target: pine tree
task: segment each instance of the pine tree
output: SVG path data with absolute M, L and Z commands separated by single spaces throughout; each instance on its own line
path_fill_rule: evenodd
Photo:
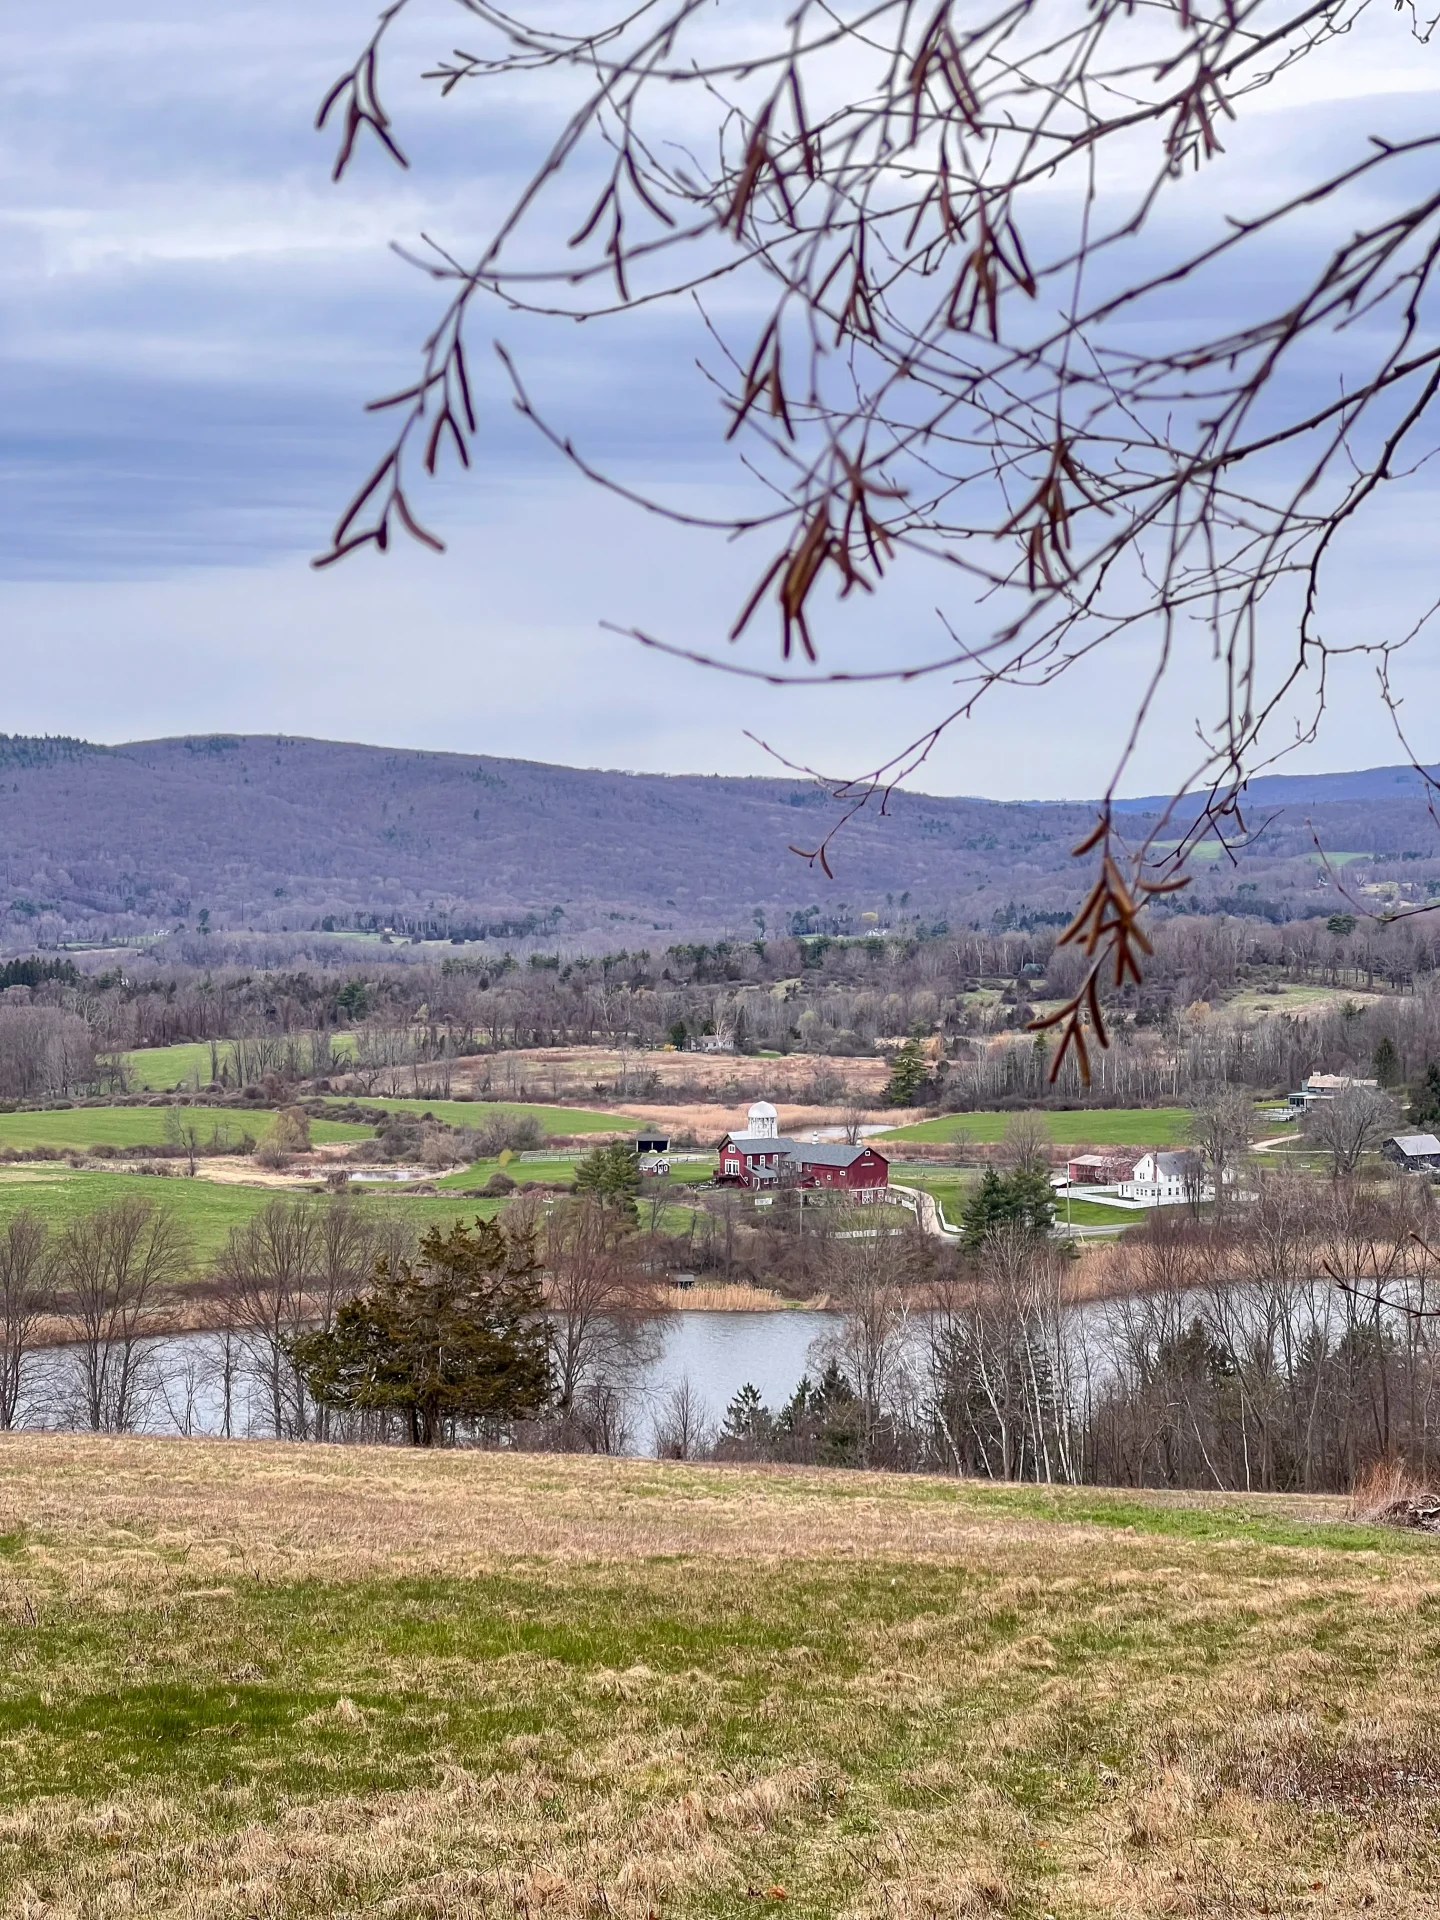
M 458 1223 L 446 1233 L 434 1226 L 423 1235 L 416 1261 L 380 1262 L 368 1289 L 340 1306 L 333 1327 L 296 1336 L 288 1349 L 312 1396 L 319 1404 L 346 1411 L 393 1411 L 406 1415 L 412 1444 L 434 1447 L 458 1424 L 511 1420 L 537 1412 L 550 1397 L 548 1333 L 532 1242 L 498 1224 L 477 1220 L 471 1229 Z
M 903 1044 L 895 1055 L 886 1094 L 887 1103 L 893 1106 L 910 1106 L 925 1081 L 926 1067 L 918 1039 L 912 1037 Z
M 1393 1041 L 1388 1035 L 1383 1035 L 1375 1048 L 1373 1059 L 1374 1077 L 1383 1089 L 1396 1085 L 1400 1075 L 1400 1064 L 1398 1052 Z
M 1421 1130 L 1433 1132 L 1440 1128 L 1440 1066 L 1431 1061 L 1426 1068 L 1424 1078 L 1412 1098 L 1409 1115 L 1412 1124 Z
M 604 1211 L 615 1216 L 618 1224 L 632 1226 L 638 1223 L 637 1199 L 640 1183 L 638 1155 L 622 1141 L 593 1148 L 576 1166 L 575 1192 L 594 1196 Z

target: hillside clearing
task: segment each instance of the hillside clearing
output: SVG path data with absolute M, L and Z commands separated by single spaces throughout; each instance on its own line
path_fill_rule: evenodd
M 296 1918 L 324 1913 L 718 1919 L 781 1907 L 810 1919 L 954 1916 L 1438 1913 L 1436 1709 L 1430 1686 L 1440 1548 L 1344 1525 L 1336 1501 L 1128 1497 L 873 1476 L 526 1456 L 9 1435 L 0 1445 L 0 1902 L 9 1914 Z

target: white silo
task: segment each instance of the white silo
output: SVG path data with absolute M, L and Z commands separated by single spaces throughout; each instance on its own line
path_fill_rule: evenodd
M 778 1138 L 778 1114 L 776 1108 L 766 1101 L 758 1101 L 748 1109 L 747 1122 L 747 1132 L 750 1137 Z

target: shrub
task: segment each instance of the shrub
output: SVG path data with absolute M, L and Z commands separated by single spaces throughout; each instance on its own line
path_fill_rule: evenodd
M 534 1151 L 544 1145 L 545 1136 L 538 1122 L 533 1116 L 497 1114 L 487 1120 L 475 1133 L 476 1144 L 482 1157 L 493 1157 L 508 1149 L 513 1152 Z

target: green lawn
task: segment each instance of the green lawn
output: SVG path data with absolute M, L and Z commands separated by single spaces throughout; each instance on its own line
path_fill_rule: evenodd
M 1115 1207 L 1092 1201 L 1073 1199 L 1069 1202 L 1069 1213 L 1063 1196 L 1056 1199 L 1056 1220 L 1063 1225 L 1067 1219 L 1075 1226 L 1097 1226 L 1112 1227 L 1118 1232 L 1144 1223 L 1147 1214 L 1139 1210 Z
M 0 1450 L 0 1900 L 14 1916 L 316 1920 L 344 1914 L 388 1920 L 736 1920 L 783 1911 L 797 1920 L 1116 1920 L 1116 1916 L 1287 1916 L 1294 1920 L 1435 1915 L 1440 1867 L 1434 1781 L 1440 1714 L 1432 1684 L 1437 1543 L 1345 1523 L 1343 1501 L 996 1486 L 942 1479 L 534 1455 L 7 1434 Z
M 283 1190 L 220 1183 L 177 1175 L 163 1177 L 42 1167 L 0 1171 L 0 1222 L 22 1208 L 32 1208 L 53 1225 L 62 1226 L 79 1215 L 121 1199 L 146 1199 L 172 1210 L 186 1226 L 198 1260 L 205 1263 L 222 1249 L 229 1231 L 284 1194 Z M 495 1216 L 502 1203 L 494 1200 L 464 1200 L 443 1196 L 402 1196 L 358 1189 L 359 1204 L 379 1210 L 395 1210 L 421 1228 Z
M 930 1165 L 892 1162 L 891 1175 L 896 1184 L 918 1187 L 932 1194 L 940 1204 L 947 1223 L 954 1228 L 961 1224 L 961 1212 L 965 1199 L 977 1183 L 975 1175 L 963 1176 L 956 1171 Z M 1075 1226 L 1112 1226 L 1119 1232 L 1142 1221 L 1144 1216 L 1134 1211 L 1072 1199 L 1069 1218 Z M 1067 1219 L 1063 1197 L 1056 1202 L 1056 1219 L 1062 1223 Z
M 1035 1116 L 1043 1122 L 1053 1143 L 1060 1145 L 1099 1145 L 1171 1146 L 1183 1142 L 1189 1121 L 1188 1110 L 1173 1107 L 1152 1109 L 1104 1109 L 1073 1111 L 1039 1111 Z M 978 1144 L 998 1144 L 1014 1116 L 1008 1112 L 984 1112 L 951 1114 L 898 1127 L 873 1139 L 880 1152 L 887 1152 L 889 1143 L 910 1141 L 940 1143 L 966 1141 Z
M 0 1149 L 30 1150 L 39 1147 L 82 1150 L 96 1146 L 131 1146 L 164 1144 L 168 1109 L 151 1107 L 97 1107 L 0 1114 Z M 244 1132 L 259 1140 L 273 1123 L 273 1112 L 201 1108 L 179 1110 L 184 1125 L 197 1127 L 202 1144 L 216 1134 L 237 1143 Z M 318 1120 L 311 1124 L 311 1139 L 317 1143 L 372 1137 L 374 1128 L 353 1123 Z

